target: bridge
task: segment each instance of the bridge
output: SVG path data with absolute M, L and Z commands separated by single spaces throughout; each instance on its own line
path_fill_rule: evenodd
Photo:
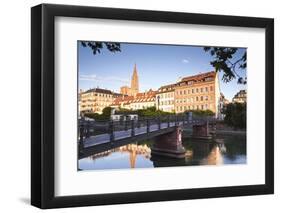
M 183 126 L 188 126 L 193 127 L 193 136 L 200 137 L 210 137 L 209 132 L 209 124 L 215 122 L 215 119 L 204 117 L 206 118 L 194 118 L 183 115 L 174 115 L 170 116 L 149 118 L 144 118 L 135 120 L 119 121 L 91 121 L 79 120 L 79 125 L 78 154 L 79 159 L 87 157 L 91 155 L 106 151 L 112 149 L 138 141 L 155 138 L 155 143 L 152 150 L 154 153 L 171 157 L 182 158 L 184 153 L 184 151 L 181 142 L 181 134 Z

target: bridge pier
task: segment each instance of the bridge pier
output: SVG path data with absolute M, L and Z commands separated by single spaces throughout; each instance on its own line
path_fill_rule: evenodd
M 186 149 L 182 146 L 182 131 L 181 127 L 177 126 L 176 126 L 174 131 L 173 132 L 157 136 L 155 139 L 155 141 L 152 148 L 151 149 L 151 154 L 153 155 L 157 155 L 169 157 L 174 158 L 185 158 Z
M 201 139 L 212 139 L 212 136 L 209 131 L 209 125 L 208 121 L 203 124 L 197 124 L 193 125 L 192 130 L 193 130 L 192 134 L 192 138 Z

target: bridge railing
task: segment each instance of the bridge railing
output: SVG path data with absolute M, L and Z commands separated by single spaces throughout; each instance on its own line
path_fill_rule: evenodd
M 92 121 L 88 121 L 84 119 L 79 119 L 78 132 L 78 141 L 82 143 L 86 139 L 92 137 L 90 136 L 95 136 L 105 134 L 110 134 L 110 141 L 115 141 L 115 135 L 119 132 L 123 131 L 129 136 L 135 136 L 137 131 L 138 132 L 141 128 L 141 132 L 145 132 L 147 133 L 158 130 L 171 127 L 177 125 L 186 125 L 190 124 L 192 125 L 197 123 L 209 121 L 210 122 L 215 119 L 207 117 L 197 117 L 190 120 L 187 115 L 183 114 L 184 115 L 172 115 L 149 117 L 139 117 L 138 119 L 130 120 L 114 120 Z

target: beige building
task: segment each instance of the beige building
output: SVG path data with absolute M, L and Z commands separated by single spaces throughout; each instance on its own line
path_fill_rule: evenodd
M 159 88 L 156 94 L 156 108 L 163 111 L 168 112 L 175 112 L 175 103 L 174 105 L 175 99 L 175 84 L 169 84 L 171 85 L 166 85 Z
M 132 110 L 145 109 L 149 108 L 150 107 L 155 107 L 155 102 L 156 92 L 151 90 L 147 91 L 149 92 L 140 93 L 136 94 L 133 100 L 130 102 L 130 106 Z
M 237 103 L 246 103 L 247 101 L 247 94 L 246 90 L 241 90 L 236 94 L 235 94 L 234 98 L 233 96 L 232 102 Z
M 114 93 L 111 91 L 106 89 L 96 88 L 94 89 L 90 89 L 84 92 L 81 92 L 79 95 L 79 111 L 81 115 L 81 113 L 90 112 L 97 113 L 101 114 L 103 109 L 106 107 L 110 106 L 113 103 L 114 99 L 120 96 L 120 94 Z
M 211 72 L 204 73 L 197 75 L 182 78 L 180 81 L 175 84 L 175 113 L 181 113 L 190 110 L 209 110 L 213 111 L 217 118 L 220 112 L 220 106 L 219 102 L 220 98 L 220 90 L 218 77 L 217 72 L 213 71 Z
M 151 107 L 155 106 L 155 100 L 156 92 L 151 90 L 147 91 L 149 92 L 139 93 L 138 93 L 134 96 L 125 96 L 119 97 L 114 99 L 113 104 L 112 102 L 111 107 L 118 108 L 123 108 L 131 110 L 145 109 Z

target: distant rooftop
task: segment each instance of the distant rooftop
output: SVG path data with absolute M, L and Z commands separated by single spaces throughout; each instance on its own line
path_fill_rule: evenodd
M 196 75 L 184 77 L 181 80 L 181 82 L 185 81 L 189 81 L 193 80 L 195 81 L 199 81 L 203 80 L 208 77 L 214 77 L 216 76 L 216 72 L 214 71 L 209 71 L 211 72 L 201 73 Z

